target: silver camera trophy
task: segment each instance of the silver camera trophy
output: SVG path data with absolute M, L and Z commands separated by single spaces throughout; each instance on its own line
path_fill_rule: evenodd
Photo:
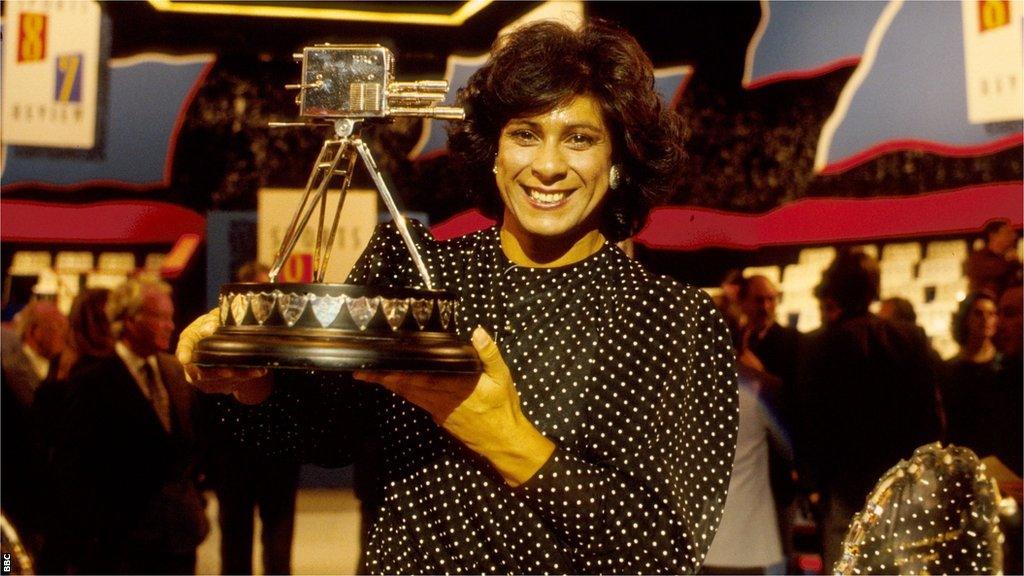
M 331 126 L 334 134 L 325 140 L 273 263 L 269 283 L 237 283 L 221 286 L 219 300 L 221 326 L 216 333 L 197 344 L 194 361 L 201 366 L 262 367 L 325 370 L 373 369 L 460 372 L 479 372 L 480 364 L 473 347 L 456 337 L 458 302 L 453 294 L 435 288 L 406 224 L 361 134 L 362 124 L 397 117 L 460 119 L 465 116 L 462 108 L 440 106 L 448 89 L 448 81 L 395 82 L 394 58 L 389 49 L 379 45 L 324 45 L 308 47 L 294 57 L 302 63 L 302 81 L 285 87 L 299 90 L 300 115 L 311 121 L 270 124 L 281 127 Z M 361 158 L 396 225 L 426 289 L 373 287 L 323 282 L 345 197 L 357 159 Z M 277 277 L 315 212 L 317 216 L 312 283 L 277 283 Z M 327 193 L 335 180 L 341 193 L 332 218 L 328 218 Z

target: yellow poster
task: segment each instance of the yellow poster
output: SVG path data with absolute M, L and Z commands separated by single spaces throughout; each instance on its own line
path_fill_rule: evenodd
M 1024 4 L 1021 0 L 962 0 L 967 99 L 969 122 L 977 124 L 1019 120 L 1024 119 L 1024 91 L 1022 87 L 1022 69 L 1024 65 L 1024 48 L 1022 44 L 1022 8 Z
M 374 190 L 348 189 L 324 278 L 326 282 L 343 282 L 369 241 L 377 222 L 378 209 L 377 204 L 378 193 Z M 297 210 L 303 194 L 303 189 L 264 188 L 260 191 L 258 197 L 258 247 L 259 261 L 270 265 L 274 262 L 293 215 Z M 277 280 L 281 282 L 309 282 L 313 279 L 317 230 L 319 219 L 319 208 L 313 214 L 288 259 L 283 266 Z M 328 235 L 340 193 L 335 190 L 328 194 L 327 208 L 324 226 L 324 238 Z

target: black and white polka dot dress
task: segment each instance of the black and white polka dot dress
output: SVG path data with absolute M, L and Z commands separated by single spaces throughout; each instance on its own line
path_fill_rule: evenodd
M 448 242 L 434 242 L 423 228 L 415 225 L 434 284 L 460 295 L 459 326 L 465 338 L 479 324 L 494 336 L 513 375 L 524 413 L 557 447 L 551 459 L 524 485 L 510 489 L 488 463 L 435 425 L 427 413 L 380 387 L 343 380 L 343 376 L 280 376 L 272 398 L 254 409 L 224 401 L 224 417 L 244 442 L 263 445 L 268 451 L 297 451 L 305 460 L 326 465 L 347 464 L 367 441 L 378 448 L 380 497 L 365 545 L 365 569 L 377 573 L 683 573 L 697 571 L 718 526 L 728 486 L 737 429 L 737 392 L 732 350 L 724 323 L 702 291 L 651 275 L 611 244 L 581 262 L 553 270 L 515 266 L 503 255 L 496 227 Z M 422 284 L 394 227 L 379 230 L 350 279 L 351 283 L 415 286 Z

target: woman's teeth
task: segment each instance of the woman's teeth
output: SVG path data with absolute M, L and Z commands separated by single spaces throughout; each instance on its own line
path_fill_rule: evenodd
M 564 192 L 544 193 L 530 188 L 529 193 L 532 200 L 538 203 L 545 204 L 556 204 L 562 201 L 566 197 L 566 193 Z

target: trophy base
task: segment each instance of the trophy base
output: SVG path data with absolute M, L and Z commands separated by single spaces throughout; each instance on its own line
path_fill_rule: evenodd
M 482 369 L 475 348 L 459 339 L 455 334 L 457 302 L 451 293 L 403 288 L 380 288 L 339 284 L 303 284 L 239 283 L 222 286 L 220 296 L 221 327 L 211 336 L 199 341 L 192 355 L 198 366 L 347 371 L 364 369 L 394 371 L 477 373 Z
M 201 341 L 194 353 L 195 364 L 202 366 L 228 366 L 242 368 L 260 367 L 290 369 L 348 371 L 366 369 L 391 371 L 444 372 L 481 372 L 481 367 L 474 348 L 453 338 L 430 334 L 418 335 L 414 334 L 385 337 L 369 334 L 332 334 L 322 330 L 290 330 L 284 333 L 267 330 L 256 331 L 234 330 L 229 327 Z

